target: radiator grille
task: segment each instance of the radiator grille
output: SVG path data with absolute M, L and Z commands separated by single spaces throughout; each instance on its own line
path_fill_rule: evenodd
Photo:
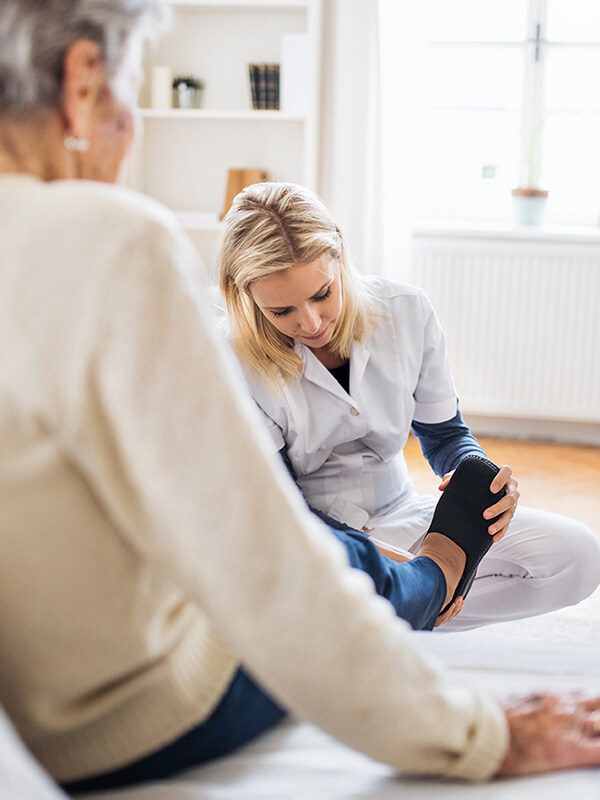
M 500 416 L 600 422 L 600 253 L 586 246 L 439 240 L 415 240 L 411 256 L 410 281 L 424 288 L 431 298 L 445 331 L 462 409 L 467 412 Z

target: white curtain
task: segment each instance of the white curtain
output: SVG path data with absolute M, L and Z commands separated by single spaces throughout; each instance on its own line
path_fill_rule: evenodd
M 410 202 L 411 184 L 419 177 L 413 174 L 415 137 L 418 133 L 418 98 L 413 90 L 413 77 L 418 66 L 421 38 L 417 0 L 325 0 L 321 161 L 320 192 L 338 221 L 360 270 L 400 278 L 408 273 L 408 250 L 410 227 Z

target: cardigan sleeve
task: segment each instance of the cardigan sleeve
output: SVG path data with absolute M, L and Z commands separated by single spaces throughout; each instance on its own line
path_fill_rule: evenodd
M 87 357 L 78 361 L 77 392 L 71 391 L 71 443 L 86 478 L 132 548 L 155 565 L 199 604 L 220 634 L 256 678 L 286 707 L 354 748 L 399 770 L 479 780 L 493 776 L 505 754 L 508 733 L 503 712 L 486 694 L 452 679 L 417 647 L 409 627 L 395 616 L 389 603 L 376 596 L 368 576 L 349 568 L 344 549 L 309 511 L 273 450 L 265 425 L 214 329 L 191 255 L 191 247 L 178 232 L 156 224 L 139 231 L 108 271 L 98 298 L 95 326 Z

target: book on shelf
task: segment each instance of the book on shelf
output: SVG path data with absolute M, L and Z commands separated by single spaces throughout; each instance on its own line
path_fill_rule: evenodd
M 257 91 L 258 93 L 258 109 L 267 109 L 267 88 L 266 75 L 267 65 L 263 63 L 257 65 L 258 75 Z
M 266 71 L 266 108 L 277 110 L 279 109 L 279 75 L 280 69 L 279 64 L 268 64 Z
M 280 106 L 280 65 L 275 63 L 249 63 L 248 68 L 252 105 L 253 109 L 264 110 L 279 110 Z
M 248 64 L 249 78 L 251 93 L 251 100 L 253 109 L 257 109 L 259 100 L 258 99 L 258 70 L 256 64 L 252 63 Z

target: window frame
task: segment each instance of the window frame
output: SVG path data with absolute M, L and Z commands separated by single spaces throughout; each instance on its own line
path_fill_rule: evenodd
M 600 41 L 562 41 L 556 38 L 548 39 L 546 34 L 548 26 L 548 0 L 527 0 L 527 11 L 523 38 L 509 41 L 474 39 L 460 41 L 456 39 L 426 39 L 426 48 L 439 46 L 450 47 L 478 47 L 487 46 L 497 48 L 508 47 L 521 49 L 523 61 L 523 79 L 521 99 L 515 98 L 515 107 L 519 107 L 520 127 L 515 187 L 546 190 L 551 188 L 543 185 L 544 129 L 547 108 L 546 101 L 547 57 L 550 50 L 566 47 L 573 49 L 592 48 L 600 52 Z M 568 222 L 564 219 L 556 224 L 579 225 L 590 228 L 598 226 L 600 208 L 577 213 L 577 219 Z M 477 106 L 460 108 L 448 104 L 447 111 L 477 111 Z M 431 220 L 442 221 L 439 209 L 434 211 L 432 206 Z M 506 223 L 508 217 L 496 218 L 489 215 L 490 222 Z M 435 106 L 428 106 L 433 111 L 446 110 Z M 449 222 L 458 218 L 449 216 Z M 508 208 L 511 201 L 507 200 Z

